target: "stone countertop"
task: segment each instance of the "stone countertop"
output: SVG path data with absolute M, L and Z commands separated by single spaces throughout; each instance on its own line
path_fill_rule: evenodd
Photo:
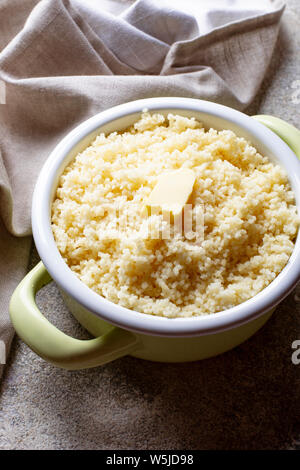
M 149 362 L 129 357 L 122 358 L 100 368 L 71 372 L 52 367 L 29 350 L 19 339 L 15 337 L 9 362 L 1 386 L 0 413 L 0 449 L 7 449 L 252 449 L 300 449 L 300 366 L 292 365 L 292 341 L 300 338 L 300 284 L 278 308 L 273 317 L 262 330 L 244 344 L 229 352 L 218 357 L 194 363 L 180 364 L 166 364 Z M 248 114 L 273 114 L 299 126 L 299 113 L 300 95 L 295 86 L 300 90 L 300 19 L 299 0 L 288 0 L 278 44 L 266 79 Z M 38 293 L 38 304 L 47 317 L 64 331 L 78 338 L 86 338 L 86 334 L 69 314 L 55 285 L 51 284 Z M 29 269 L 37 263 L 38 257 L 33 247 Z

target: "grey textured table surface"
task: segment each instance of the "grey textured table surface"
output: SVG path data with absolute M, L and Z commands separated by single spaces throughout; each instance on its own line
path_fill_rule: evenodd
M 291 359 L 293 341 L 300 338 L 300 298 L 300 284 L 295 291 L 280 305 L 267 325 L 251 339 L 236 349 L 216 358 L 189 364 L 163 364 L 148 362 L 129 357 L 118 360 L 101 368 L 72 372 L 56 369 L 39 358 L 15 337 L 10 358 L 1 386 L 0 411 L 0 449 L 271 449 L 300 449 L 300 366 L 293 365 Z M 296 85 L 300 89 L 300 60 L 300 17 L 299 0 L 289 0 L 278 43 L 268 75 L 258 96 L 248 113 L 271 113 L 299 126 L 300 113 Z M 81 339 L 87 336 L 75 322 L 64 306 L 57 288 L 52 283 L 38 294 L 39 305 L 47 317 L 64 331 Z M 39 260 L 33 248 L 30 263 L 30 268 Z

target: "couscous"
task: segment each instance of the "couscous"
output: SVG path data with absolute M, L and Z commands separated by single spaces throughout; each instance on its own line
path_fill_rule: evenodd
M 293 250 L 299 222 L 293 194 L 284 170 L 259 153 L 250 143 L 228 130 L 205 129 L 196 119 L 174 115 L 150 114 L 145 112 L 135 124 L 124 132 L 115 132 L 108 135 L 101 134 L 67 166 L 60 178 L 52 208 L 52 230 L 60 253 L 72 271 L 88 286 L 100 295 L 117 304 L 144 313 L 172 318 L 196 316 L 218 312 L 237 305 L 256 295 L 272 281 L 285 266 Z M 192 217 L 192 227 L 203 233 L 195 240 L 182 231 L 175 231 L 173 221 L 166 219 L 163 213 L 147 214 L 142 210 L 158 180 L 159 176 L 183 168 L 193 170 L 195 181 L 189 201 Z M 169 228 L 169 237 L 162 237 L 162 228 Z M 202 227 L 194 225 L 196 220 L 202 220 Z

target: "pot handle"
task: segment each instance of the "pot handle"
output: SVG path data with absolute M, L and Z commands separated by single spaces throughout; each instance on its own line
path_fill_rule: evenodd
M 254 118 L 263 124 L 277 134 L 280 138 L 286 142 L 288 146 L 292 149 L 298 158 L 300 159 L 300 132 L 297 128 L 290 124 L 279 118 L 267 115 L 257 115 L 252 117 Z
M 137 337 L 132 333 L 114 326 L 109 332 L 97 338 L 89 340 L 81 340 L 75 339 L 63 333 L 54 326 L 45 318 L 36 305 L 35 298 L 36 292 L 52 280 L 43 263 L 39 262 L 26 276 L 17 287 L 12 296 L 9 309 L 12 322 L 17 333 L 21 338 L 34 352 L 47 361 L 57 366 L 65 369 L 74 370 L 89 368 L 101 365 L 114 360 L 131 352 L 137 347 Z

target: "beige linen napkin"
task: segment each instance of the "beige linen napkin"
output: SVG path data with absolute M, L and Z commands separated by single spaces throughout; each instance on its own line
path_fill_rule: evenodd
M 32 191 L 41 167 L 51 150 L 66 133 L 80 122 L 106 108 L 135 99 L 157 96 L 181 96 L 206 99 L 243 109 L 251 102 L 262 82 L 275 46 L 283 4 L 281 0 L 254 0 L 250 3 L 240 0 L 203 0 L 199 2 L 172 0 L 140 0 L 117 15 L 103 9 L 101 2 L 74 0 L 44 0 L 40 2 L 32 0 L 2 0 L 0 7 L 0 47 L 6 46 L 0 54 L 0 102 L 4 102 L 3 83 L 6 90 L 5 104 L 0 105 L 0 263 L 0 340 L 4 341 L 7 354 L 14 331 L 9 323 L 8 306 L 13 289 L 25 274 L 29 254 L 31 229 L 30 214 Z M 12 39 L 19 29 L 20 33 Z

